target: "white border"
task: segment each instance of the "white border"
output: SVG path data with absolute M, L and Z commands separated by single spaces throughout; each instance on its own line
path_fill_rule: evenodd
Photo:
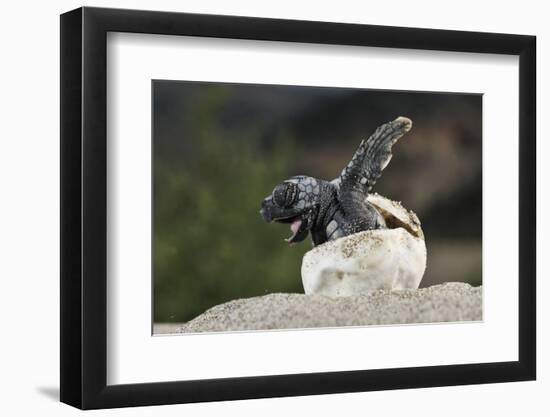
M 512 56 L 333 46 L 116 33 L 108 36 L 108 370 L 108 384 L 133 383 L 247 376 L 518 360 L 518 326 L 518 57 Z M 162 79 L 353 87 L 402 90 L 474 92 L 483 93 L 483 248 L 484 322 L 475 323 L 327 329 L 151 337 L 151 79 Z

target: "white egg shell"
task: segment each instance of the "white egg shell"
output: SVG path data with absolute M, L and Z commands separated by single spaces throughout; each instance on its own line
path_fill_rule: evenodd
M 403 208 L 400 203 L 389 200 L 377 194 L 373 194 L 366 199 L 381 212 L 387 223 L 388 229 L 371 230 L 358 233 L 318 245 L 304 255 L 301 271 L 303 285 L 306 294 L 319 294 L 332 297 L 345 296 L 367 293 L 382 289 L 396 290 L 401 289 L 417 289 L 422 279 L 426 266 L 427 253 L 423 234 L 418 218 L 414 213 Z

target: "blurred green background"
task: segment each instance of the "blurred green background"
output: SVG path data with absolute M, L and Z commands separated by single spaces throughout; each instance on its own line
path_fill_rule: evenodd
M 361 139 L 371 134 L 378 125 L 402 115 L 413 119 L 413 130 L 394 147 L 394 157 L 375 188 L 381 194 L 399 201 L 419 215 L 426 237 L 428 265 L 421 287 L 448 281 L 461 281 L 481 285 L 481 225 L 482 99 L 480 95 L 406 92 L 353 89 L 172 81 L 154 80 L 153 85 L 153 253 L 154 319 L 155 323 L 188 321 L 213 306 L 233 299 L 256 296 L 274 292 L 303 292 L 300 274 L 301 257 L 311 246 L 310 239 L 291 247 L 282 240 L 291 234 L 288 225 L 264 223 L 259 214 L 260 203 L 281 180 L 298 173 L 328 179 L 336 177 L 352 156 Z

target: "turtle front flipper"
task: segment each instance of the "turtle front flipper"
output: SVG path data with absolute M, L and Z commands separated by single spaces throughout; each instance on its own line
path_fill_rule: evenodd
M 392 156 L 391 149 L 398 139 L 411 129 L 412 125 L 412 121 L 405 117 L 399 117 L 394 120 L 378 127 L 374 133 L 367 139 L 363 140 L 349 163 L 342 171 L 339 178 L 335 180 L 335 184 L 339 186 L 341 199 L 344 194 L 351 192 L 360 193 L 365 199 L 384 169 L 390 161 Z
M 385 228 L 386 224 L 383 217 L 373 205 L 366 201 L 368 194 L 381 174 L 383 169 L 387 166 L 392 156 L 391 149 L 394 143 L 412 128 L 412 123 L 410 119 L 403 117 L 399 117 L 394 120 L 378 127 L 374 133 L 367 139 L 362 141 L 349 164 L 345 167 L 340 176 L 331 183 L 338 188 L 338 198 L 342 213 L 342 221 L 338 225 L 344 236 L 366 230 Z M 330 235 L 329 240 L 335 237 Z

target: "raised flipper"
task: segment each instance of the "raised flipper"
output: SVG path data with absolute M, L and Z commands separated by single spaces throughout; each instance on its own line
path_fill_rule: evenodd
M 391 149 L 398 139 L 411 129 L 412 125 L 412 121 L 405 117 L 399 117 L 393 121 L 389 122 L 378 127 L 374 133 L 367 139 L 364 138 L 349 164 L 343 170 L 339 178 L 334 180 L 334 184 L 339 186 L 341 199 L 343 194 L 350 192 L 363 194 L 365 198 L 376 182 L 381 175 L 383 169 L 387 166 L 390 161 L 392 156 Z

